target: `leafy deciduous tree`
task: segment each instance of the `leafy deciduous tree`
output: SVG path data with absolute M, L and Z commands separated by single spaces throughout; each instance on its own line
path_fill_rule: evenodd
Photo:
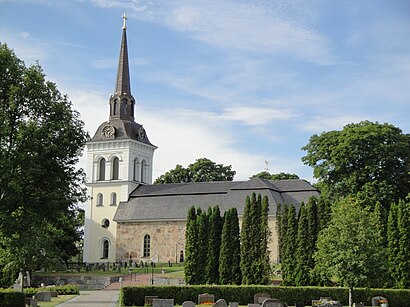
M 236 172 L 232 170 L 232 165 L 226 166 L 222 164 L 218 164 L 206 158 L 200 158 L 186 168 L 182 167 L 181 165 L 177 165 L 175 169 L 170 170 L 156 179 L 154 183 L 156 184 L 163 183 L 173 183 L 196 182 L 223 181 L 232 181 Z
M 313 135 L 310 139 L 308 144 L 302 148 L 308 153 L 301 160 L 306 164 L 313 167 L 315 176 L 318 180 L 318 185 L 323 195 L 327 196 L 332 202 L 338 198 L 350 195 L 365 204 L 374 206 L 377 201 L 381 202 L 387 216 L 389 204 L 407 196 L 410 190 L 410 135 L 402 133 L 400 129 L 390 124 L 383 124 L 364 121 L 359 123 L 346 125 L 341 131 L 333 131 L 325 132 L 320 135 Z
M 17 271 L 9 271 L 10 267 L 31 270 L 39 266 L 47 267 L 76 253 L 75 243 L 80 239 L 80 231 L 75 229 L 78 222 L 78 210 L 77 203 L 85 200 L 85 191 L 82 185 L 84 181 L 84 174 L 82 170 L 76 170 L 76 163 L 88 136 L 84 129 L 84 124 L 80 119 L 78 112 L 73 110 L 71 102 L 59 92 L 55 84 L 46 80 L 43 72 L 39 64 L 28 67 L 4 44 L 0 44 L 0 222 L 1 244 L 0 253 L 0 267 L 11 273 L 10 279 L 2 278 L 6 287 Z

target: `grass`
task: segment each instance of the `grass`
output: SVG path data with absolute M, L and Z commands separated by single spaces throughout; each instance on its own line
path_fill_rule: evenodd
M 51 302 L 38 302 L 38 307 L 54 307 L 68 300 L 77 296 L 78 295 L 59 295 L 61 296 L 51 298 Z
M 54 276 L 52 275 L 59 276 L 81 276 L 85 275 L 92 276 L 105 276 L 109 277 L 123 275 L 128 274 L 131 270 L 128 268 L 122 268 L 120 273 L 115 270 L 109 270 L 105 271 L 99 270 L 94 270 L 86 272 L 85 270 L 81 270 L 80 272 L 73 270 L 53 272 L 34 272 L 33 275 L 36 276 Z M 154 274 L 162 274 L 162 270 L 164 270 L 166 274 L 175 273 L 175 276 L 183 276 L 181 277 L 168 277 L 171 278 L 183 278 L 184 266 L 180 266 L 173 264 L 172 268 L 168 266 L 168 263 L 157 263 L 155 267 L 153 268 Z M 143 274 L 152 274 L 152 266 L 147 266 L 149 267 L 131 269 L 132 273 Z M 179 273 L 180 275 L 176 274 Z

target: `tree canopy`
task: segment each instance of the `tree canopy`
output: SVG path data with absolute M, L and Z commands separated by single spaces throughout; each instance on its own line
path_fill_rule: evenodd
M 329 278 L 336 278 L 341 285 L 351 288 L 356 287 L 374 287 L 381 286 L 384 278 L 387 276 L 384 246 L 380 246 L 381 239 L 380 233 L 374 230 L 377 226 L 378 222 L 375 214 L 368 208 L 364 208 L 356 201 L 352 198 L 344 198 L 333 205 L 333 210 L 331 220 L 327 228 L 323 229 L 319 234 L 315 256 L 317 263 L 317 270 L 321 276 Z
M 178 164 L 175 168 L 168 171 L 164 174 L 157 178 L 154 183 L 156 184 L 171 183 L 201 182 L 218 181 L 232 181 L 237 171 L 232 170 L 232 165 L 226 166 L 222 164 L 217 164 L 209 159 L 205 158 L 200 158 L 186 168 Z
M 4 44 L 0 44 L 0 217 L 0 268 L 4 274 L 12 268 L 11 275 L 15 274 L 17 269 L 31 270 L 37 267 L 47 267 L 53 262 L 69 257 L 76 253 L 75 242 L 79 239 L 77 203 L 84 200 L 86 192 L 83 188 L 84 174 L 82 170 L 76 170 L 76 163 L 88 136 L 78 113 L 72 109 L 72 105 L 67 96 L 61 94 L 54 83 L 46 80 L 42 69 L 38 64 L 28 67 Z M 3 286 L 16 276 L 3 276 Z
M 308 153 L 301 160 L 306 164 L 313 167 L 314 177 L 318 179 L 318 185 L 323 195 L 327 195 L 332 201 L 345 196 L 352 195 L 364 203 L 375 205 L 378 200 L 383 206 L 388 207 L 390 203 L 403 199 L 410 192 L 410 135 L 402 133 L 400 129 L 388 123 L 381 124 L 377 122 L 364 121 L 359 123 L 346 125 L 341 131 L 334 131 L 324 132 L 319 135 L 313 135 L 310 139 L 308 144 L 302 148 Z
M 267 171 L 263 171 L 261 172 L 256 174 L 250 177 L 250 179 L 255 178 L 262 178 L 268 180 L 280 180 L 295 179 L 299 179 L 299 176 L 295 174 L 287 173 L 284 172 L 276 173 L 271 174 L 271 173 Z

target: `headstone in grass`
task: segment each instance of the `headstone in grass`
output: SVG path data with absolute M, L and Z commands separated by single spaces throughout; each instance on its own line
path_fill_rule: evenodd
M 262 304 L 262 307 L 284 307 L 284 304 L 278 299 L 270 298 L 265 300 L 264 300 Z
M 49 292 L 39 292 L 35 294 L 34 298 L 38 300 L 38 301 L 49 302 L 51 301 L 51 293 Z
M 228 307 L 226 301 L 224 299 L 221 299 L 217 300 L 218 301 L 214 303 L 212 307 Z
M 379 296 L 377 296 L 372 298 L 372 306 L 379 306 L 388 307 L 388 301 L 385 297 Z
M 271 298 L 270 294 L 266 293 L 256 293 L 254 296 L 254 303 L 257 304 L 261 304 L 267 299 Z
M 213 304 L 214 302 L 214 295 L 212 294 L 205 293 L 203 294 L 199 294 L 198 297 L 198 304 Z
M 153 299 L 153 307 L 174 307 L 174 299 Z
M 158 296 L 145 296 L 144 301 L 144 305 L 152 306 L 153 304 L 153 299 L 158 299 Z
M 182 307 L 195 307 L 195 303 L 192 301 L 185 301 L 184 303 L 183 301 Z
M 248 304 L 248 307 L 261 307 L 261 305 L 259 304 L 254 304 L 256 303 L 252 304 Z
M 230 302 L 229 305 L 229 307 L 239 307 L 239 303 L 237 302 Z

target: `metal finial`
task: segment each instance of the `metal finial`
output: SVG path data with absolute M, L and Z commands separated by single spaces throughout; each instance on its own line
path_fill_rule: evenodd
M 127 18 L 125 12 L 122 17 L 123 19 L 123 25 L 122 29 L 125 30 L 126 28 L 126 22 Z
M 270 171 L 269 166 L 269 161 L 265 161 L 265 166 L 266 164 L 265 169 L 265 171 L 269 172 Z

